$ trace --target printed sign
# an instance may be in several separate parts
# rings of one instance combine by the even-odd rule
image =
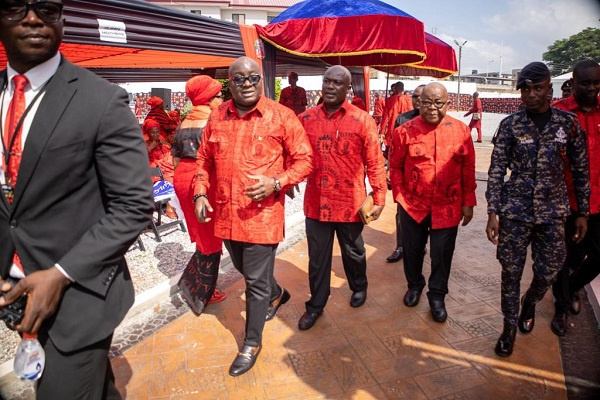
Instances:
[[[99,25],[98,28],[100,36],[100,40],[104,41],[122,43],[127,43],[126,27],[124,23],[119,21],[114,21],[101,19],[97,19]]]

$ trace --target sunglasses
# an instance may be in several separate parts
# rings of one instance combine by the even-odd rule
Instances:
[[[33,10],[38,17],[45,23],[57,23],[62,17],[63,4],[46,1],[37,1],[33,3],[28,3],[24,1],[14,0],[4,1],[0,6],[0,18],[9,21],[20,21],[24,19],[29,12],[29,10]]]
[[[434,107],[438,109],[442,109],[448,102],[438,101],[433,102],[428,100],[421,100],[420,103],[422,107],[428,108],[432,106],[430,105],[434,105]]]
[[[234,85],[240,87],[244,85],[247,79],[252,85],[256,85],[260,82],[261,78],[261,75],[257,74],[253,74],[246,77],[242,76],[237,76],[228,78],[232,81],[233,81]]]

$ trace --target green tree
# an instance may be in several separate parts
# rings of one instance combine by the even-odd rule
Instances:
[[[580,32],[565,39],[555,41],[542,56],[542,59],[547,62],[554,76],[571,71],[574,65],[577,61],[585,59],[591,59],[596,61],[600,61],[600,29],[589,27]]]

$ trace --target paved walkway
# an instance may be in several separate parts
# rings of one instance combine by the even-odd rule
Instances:
[[[365,228],[364,237],[367,249],[369,287],[367,303],[359,309],[350,308],[349,301],[351,293],[345,279],[338,246],[334,250],[331,297],[323,315],[310,331],[298,331],[297,324],[309,295],[307,271],[307,242],[303,240],[276,257],[276,275],[279,283],[291,292],[292,298],[265,327],[262,352],[252,371],[235,379],[226,372],[243,339],[245,322],[244,281],[239,280],[224,288],[229,296],[225,302],[211,305],[200,318],[188,312],[112,360],[120,392],[128,399],[312,399],[567,399],[567,394],[558,340],[549,327],[553,312],[550,292],[538,306],[536,327],[530,335],[518,334],[514,353],[508,360],[497,357],[492,350],[503,325],[500,309],[500,267],[495,258],[495,247],[485,239],[485,181],[479,181],[477,190],[478,204],[473,221],[459,231],[450,284],[450,292],[446,299],[449,318],[444,324],[433,322],[425,296],[416,308],[408,308],[401,304],[406,285],[401,263],[389,264],[384,261],[394,247],[394,207],[390,193],[383,217]],[[478,171],[486,172],[491,148],[488,142],[478,146]],[[600,388],[600,377],[594,382],[567,376],[573,386]],[[522,285],[527,286],[531,278],[531,268],[526,268]],[[426,275],[430,259],[426,256]]]

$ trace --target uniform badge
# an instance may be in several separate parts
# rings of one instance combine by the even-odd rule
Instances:
[[[567,135],[563,128],[561,126],[558,131],[556,133],[555,142],[561,143],[563,144],[567,142]]]
[[[518,137],[519,143],[522,144],[530,144],[534,143],[533,137],[529,135],[525,135],[525,136]]]

